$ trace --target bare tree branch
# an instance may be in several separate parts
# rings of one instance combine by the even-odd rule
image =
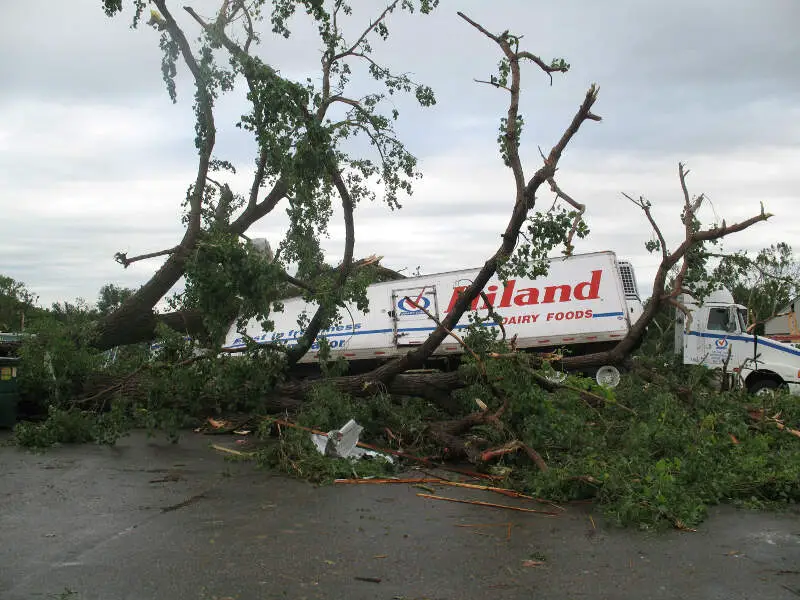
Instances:
[[[572,254],[574,247],[572,242],[577,231],[579,225],[583,218],[586,208],[584,204],[578,202],[561,190],[553,177],[547,178],[551,189],[556,195],[556,197],[562,199],[573,207],[578,211],[573,220],[572,226],[566,240],[566,250],[568,255]]]
[[[623,192],[622,195],[644,211],[645,214],[658,239],[662,255],[662,259],[666,259],[668,256],[668,250],[665,239],[658,225],[652,216],[650,203],[642,197],[637,200]]]
[[[267,160],[267,153],[266,149],[262,149],[259,155],[256,172],[253,178],[247,208],[251,209],[256,207],[258,199],[258,194],[264,179]]]
[[[511,92],[511,89],[507,86],[501,84],[497,81],[482,80],[478,79],[473,79],[473,81],[477,83],[489,85],[499,89],[502,89]]]
[[[552,73],[557,72],[567,73],[568,67],[565,65],[546,65],[539,57],[524,51],[518,53],[520,58],[524,58],[532,61],[535,63],[549,76],[551,86],[553,81]]]
[[[520,72],[517,55],[512,49],[506,36],[495,36],[470,19],[459,13],[464,19],[497,43],[510,62],[511,90],[505,136],[508,163],[514,174],[516,189],[515,204],[499,248],[486,262],[468,288],[460,294],[452,309],[425,342],[402,358],[388,363],[369,374],[365,385],[388,381],[398,374],[422,364],[438,347],[447,335],[448,330],[452,331],[472,302],[481,292],[489,280],[496,272],[498,264],[512,254],[518,240],[521,228],[530,210],[534,207],[536,190],[546,181],[553,176],[562,153],[585,120],[600,120],[590,111],[597,98],[597,89],[594,85],[588,90],[583,102],[560,139],[551,150],[543,166],[539,168],[530,181],[526,185],[517,146],[517,118],[519,102]]]
[[[243,51],[248,54],[251,43],[255,40],[255,34],[251,15],[249,10],[246,6],[244,0],[238,0],[236,5],[241,8],[246,19],[246,24],[245,28],[247,33],[247,38],[243,46]]]
[[[686,178],[691,171],[685,169],[685,165],[683,163],[679,163],[678,167],[680,183],[684,197],[685,206],[688,212],[694,215],[698,210],[704,199],[704,194],[701,194],[691,201],[686,182]]]
[[[384,20],[386,16],[394,10],[399,0],[395,0],[389,5],[388,5],[375,21],[371,23],[362,33],[353,45],[346,50],[334,55],[331,60],[331,63],[335,62],[353,53],[363,42],[369,33],[373,30]]]
[[[682,303],[678,301],[675,297],[669,295],[664,298],[664,300],[666,303],[673,306],[682,312],[686,318],[689,325],[692,323],[692,315],[690,310]]]
[[[501,36],[505,36],[507,33],[507,31],[502,34],[498,36],[490,32],[481,25],[465,15],[463,12],[458,11],[457,14],[463,19],[479,31],[489,38],[494,41],[498,44],[501,44]]]
[[[143,254],[128,258],[126,253],[119,252],[115,253],[114,257],[115,261],[121,264],[125,269],[131,264],[135,262],[151,258],[168,255],[172,254],[178,250],[180,246],[175,246],[175,247],[155,252]]]
[[[671,253],[664,252],[663,237],[650,212],[650,204],[643,200],[638,202],[625,195],[642,209],[662,242],[662,260],[655,274],[651,299],[638,319],[626,335],[611,351],[581,356],[566,357],[560,363],[563,367],[574,368],[620,363],[640,343],[649,325],[665,304],[675,306],[687,315],[687,308],[679,303],[676,296],[685,291],[683,281],[689,270],[688,253],[703,242],[715,240],[746,229],[759,222],[768,220],[772,215],[763,211],[763,204],[759,214],[739,222],[728,225],[723,221],[722,225],[695,231],[696,212],[702,203],[702,195],[692,200],[685,182],[687,173],[682,162],[679,166],[679,177],[684,200],[683,212],[681,218],[685,226],[685,240]],[[666,290],[668,273],[681,261],[681,266],[670,291]]]

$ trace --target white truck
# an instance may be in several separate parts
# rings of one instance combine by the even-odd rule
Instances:
[[[800,394],[800,349],[788,343],[748,333],[747,324],[747,307],[734,303],[734,298],[728,290],[722,288],[712,292],[701,304],[689,295],[683,295],[678,299],[689,311],[692,318],[688,320],[682,311],[676,309],[675,334],[675,352],[683,354],[683,363],[688,364],[699,364],[719,369],[727,365],[727,372],[738,375],[745,386],[753,394],[787,387],[792,394]]]
[[[512,278],[505,283],[494,276],[483,290],[494,311],[502,318],[507,338],[516,337],[516,347],[522,349],[545,349],[567,347],[574,353],[593,352],[609,348],[626,335],[643,310],[632,266],[617,259],[613,252],[605,251],[550,259],[548,275],[536,279]],[[355,305],[347,305],[339,310],[340,323],[319,333],[329,342],[332,357],[342,356],[349,361],[385,360],[406,353],[412,347],[422,343],[437,326],[419,306],[442,320],[452,309],[459,294],[469,286],[479,269],[468,269],[373,284],[368,287],[369,312],[359,311]],[[298,325],[298,317],[305,312],[310,316],[316,307],[300,298],[284,300],[284,311],[271,314],[274,331],[265,331],[255,318],[246,325],[245,334],[258,343],[295,345],[303,332]],[[604,385],[616,386],[620,375],[616,365],[605,365],[589,373]],[[435,356],[458,356],[464,351],[456,341],[448,336],[436,351]],[[226,337],[225,350],[237,350],[246,344],[234,324]],[[479,296],[470,307],[481,317],[488,317],[491,308]],[[300,363],[312,363],[318,361],[319,345],[316,341]],[[457,329],[468,327],[469,310],[459,322]],[[491,320],[486,326],[498,327]]]

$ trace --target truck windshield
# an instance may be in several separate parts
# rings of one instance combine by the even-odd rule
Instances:
[[[713,331],[730,331],[729,314],[728,308],[710,308],[708,315],[708,320],[707,329]]]

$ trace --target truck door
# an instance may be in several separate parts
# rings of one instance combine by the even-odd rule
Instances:
[[[735,307],[724,306],[726,307],[709,307],[707,321],[705,325],[707,335],[702,338],[704,342],[704,364],[713,368],[721,368],[727,360],[729,371],[740,364],[745,357],[745,343],[735,338],[739,336],[738,315]]]
[[[428,311],[438,319],[439,315],[436,291],[435,285],[423,286],[425,287],[404,288],[392,290],[392,308],[391,313],[393,317],[395,342],[397,346],[419,345],[424,342],[432,331],[436,328],[436,324],[424,311]]]
[[[683,352],[684,364],[702,364],[705,357],[705,338],[700,336],[704,330],[707,318],[707,309],[694,307],[692,311],[692,318],[691,323],[680,309],[676,309],[675,340],[675,344],[676,352]]]

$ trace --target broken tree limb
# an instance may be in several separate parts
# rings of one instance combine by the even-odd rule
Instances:
[[[691,251],[696,250],[704,242],[717,240],[746,229],[773,216],[762,208],[759,214],[729,225],[723,220],[721,224],[705,229],[698,227],[699,220],[696,214],[705,198],[702,194],[694,199],[690,197],[686,181],[689,172],[683,163],[679,163],[678,168],[679,180],[684,202],[681,220],[684,227],[684,239],[671,253],[668,249],[663,234],[651,213],[651,204],[643,198],[636,200],[625,194],[628,199],[641,208],[657,237],[662,259],[656,271],[652,286],[652,294],[650,302],[646,303],[643,312],[629,330],[626,336],[609,351],[566,357],[558,363],[565,368],[584,368],[618,363],[624,360],[642,341],[648,327],[665,304],[674,304],[673,300],[684,290],[684,280],[688,272]],[[671,272],[680,262],[680,267],[670,290],[667,290],[667,280]]]
[[[223,446],[216,444],[212,444],[211,448],[220,452],[244,458],[251,458],[255,456],[255,453],[251,452],[244,452]]]
[[[493,508],[497,508],[521,512],[532,513],[548,516],[559,516],[558,512],[545,511],[534,509],[504,505],[488,502],[473,500],[466,500],[440,496],[431,494],[418,493],[417,496],[430,499],[453,502]]]
[[[463,315],[497,270],[498,265],[512,255],[518,241],[521,229],[529,213],[535,207],[536,193],[542,184],[555,174],[560,159],[565,149],[586,120],[599,121],[600,117],[592,113],[591,109],[597,100],[598,89],[594,84],[590,87],[572,120],[545,159],[544,163],[527,183],[518,150],[519,134],[520,58],[531,59],[532,55],[512,49],[509,35],[495,36],[460,12],[462,18],[498,44],[509,63],[509,104],[502,135],[505,161],[513,172],[515,184],[515,202],[499,248],[485,263],[470,285],[457,299],[440,326],[418,347],[403,357],[376,369],[371,375],[374,380],[386,383],[398,374],[410,369],[419,368],[436,350],[448,335],[447,331],[453,331]],[[551,72],[549,67],[540,65],[547,72]]]
[[[126,268],[131,264],[135,262],[152,258],[169,255],[177,251],[180,248],[178,246],[160,251],[138,255],[130,258],[127,257],[127,253],[118,252],[114,254],[114,260]]]
[[[783,421],[779,420],[780,413],[779,413],[772,417],[767,417],[765,411],[761,409],[749,411],[749,415],[753,421],[770,423],[780,429],[796,437],[800,438],[800,431],[786,426]]]
[[[509,404],[509,399],[489,378],[485,363],[477,353],[470,347],[466,343],[461,336],[443,326],[440,320],[426,309],[408,296],[405,296],[405,300],[423,312],[439,327],[444,327],[448,334],[456,340],[475,360],[483,380],[490,389],[496,398],[502,402],[501,407],[494,416],[495,422],[506,411]],[[485,293],[481,293],[485,298]]]
[[[443,480],[437,477],[424,477],[420,478],[366,478],[344,479],[335,479],[334,484],[347,484],[358,485],[371,484],[375,485],[390,484],[408,484],[431,483],[438,483]]]
[[[573,240],[577,232],[586,210],[585,204],[580,203],[564,192],[558,185],[552,176],[547,180],[551,190],[556,194],[556,198],[562,199],[576,209],[576,213],[570,230],[566,239],[566,251],[567,255],[571,255],[574,249]]]
[[[524,450],[528,456],[541,472],[546,472],[549,470],[546,464],[540,455],[534,450],[519,440],[515,440],[498,448],[487,450],[481,453],[480,457],[481,461],[486,462],[503,455],[513,453],[520,449]]]
[[[423,478],[374,478],[352,479],[335,479],[334,484],[410,484],[429,483],[440,485],[493,492],[510,498],[530,500],[549,505],[563,511],[565,509],[550,501],[530,496],[514,490],[500,487],[453,481],[437,477],[427,477]]]

